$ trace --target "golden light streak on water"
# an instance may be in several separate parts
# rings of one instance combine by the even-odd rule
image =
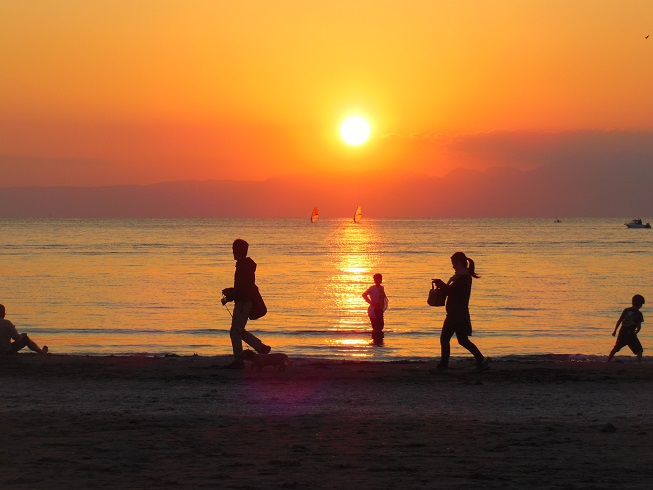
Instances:
[[[334,307],[342,313],[335,328],[349,330],[361,330],[368,328],[366,312],[367,305],[362,298],[362,294],[367,288],[366,284],[372,282],[372,269],[376,264],[371,244],[376,241],[376,229],[371,223],[359,224],[343,221],[337,241],[339,261],[337,266],[338,272],[332,276],[330,286],[335,302]]]

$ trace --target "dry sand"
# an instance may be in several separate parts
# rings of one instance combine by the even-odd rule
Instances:
[[[455,361],[447,375],[429,374],[433,365],[421,362],[344,362],[293,358],[286,372],[217,370],[211,365],[225,363],[228,358],[172,357],[165,358],[46,356],[23,354],[0,361],[0,409],[3,415],[0,433],[0,486],[7,488],[172,487],[250,488],[649,488],[653,479],[653,364],[574,362],[544,358],[495,361],[491,370],[476,375],[468,361]]]

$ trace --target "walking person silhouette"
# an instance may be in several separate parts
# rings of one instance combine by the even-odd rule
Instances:
[[[228,369],[244,369],[243,349],[242,344],[243,340],[260,354],[267,354],[272,349],[251,333],[245,329],[247,322],[253,312],[255,296],[259,294],[255,281],[255,273],[257,265],[247,254],[249,245],[245,240],[237,239],[232,244],[233,257],[236,261],[236,268],[233,288],[227,288],[222,291],[224,296],[222,300],[223,305],[231,301],[235,302],[232,317],[230,336],[233,350],[234,360],[224,367]]]
[[[444,289],[447,296],[446,305],[446,317],[444,321],[440,337],[441,353],[441,358],[434,371],[440,373],[445,373],[448,369],[450,354],[450,340],[455,333],[459,344],[471,352],[476,360],[477,365],[476,370],[481,371],[488,369],[490,360],[482,354],[478,348],[469,338],[472,333],[472,328],[469,310],[469,303],[473,278],[480,278],[475,272],[475,263],[462,252],[456,252],[451,257],[451,262],[455,273],[446,284],[440,279],[433,280],[438,287]]]

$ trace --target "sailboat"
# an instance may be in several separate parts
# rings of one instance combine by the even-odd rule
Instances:
[[[361,221],[362,217],[362,207],[360,206],[358,206],[355,213],[354,218],[354,222],[357,223]]]
[[[310,219],[311,223],[318,221],[319,217],[319,213],[317,205],[315,208],[314,206]]]

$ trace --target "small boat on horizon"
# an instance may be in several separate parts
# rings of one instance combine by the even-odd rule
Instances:
[[[624,223],[624,225],[628,228],[646,228],[650,229],[651,227],[650,223],[643,224],[642,219],[638,218],[639,219],[634,219],[630,222],[628,223]]]
[[[314,206],[310,219],[311,223],[318,221],[319,217],[319,211],[317,205],[315,208]]]

